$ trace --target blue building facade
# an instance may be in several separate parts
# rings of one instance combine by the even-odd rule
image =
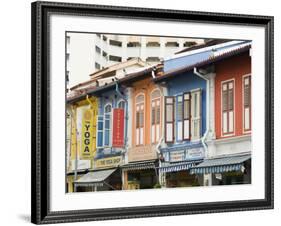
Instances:
[[[160,148],[160,152],[162,157],[161,168],[160,166],[159,171],[162,176],[162,185],[169,187],[174,187],[199,185],[203,183],[203,179],[189,175],[188,169],[200,162],[202,162],[205,156],[206,148],[202,142],[202,138],[206,132],[207,112],[207,80],[194,73],[193,70],[181,71],[177,72],[174,72],[173,75],[161,80],[166,89],[164,105],[165,110],[164,133],[165,138]],[[170,67],[169,63],[164,62],[164,75],[165,73],[165,67],[169,71],[175,68],[181,68],[185,60],[185,65],[190,64],[190,56],[186,56],[183,61],[182,56],[178,60],[174,57],[172,67]],[[200,62],[200,54],[196,60]],[[182,184],[176,184],[180,180]],[[194,58],[192,55],[191,62]]]
[[[104,92],[98,96],[98,100],[99,106],[98,106],[97,129],[97,153],[95,157],[96,160],[104,158],[117,156],[121,156],[125,149],[127,138],[126,140],[127,134],[127,117],[128,111],[127,96],[124,94],[126,93],[124,88],[118,88],[118,92],[114,89]],[[124,109],[124,129],[125,127],[124,136],[124,147],[112,147],[113,133],[113,112],[115,108]]]

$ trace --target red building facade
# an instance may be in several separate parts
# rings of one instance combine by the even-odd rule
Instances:
[[[228,137],[241,136],[251,133],[251,58],[248,51],[244,53],[227,59],[216,64],[215,91],[215,123],[216,139],[220,139]]]

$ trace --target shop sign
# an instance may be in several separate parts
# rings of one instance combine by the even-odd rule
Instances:
[[[106,158],[95,160],[95,168],[102,168],[115,167],[119,165],[120,165],[122,157],[120,156],[115,156],[117,157],[112,157]]]
[[[187,156],[186,154],[187,159],[199,159],[204,158],[204,148],[202,147],[197,147],[199,148],[195,148],[189,149],[187,151]]]
[[[181,151],[170,152],[170,162],[174,162],[183,161],[185,160],[185,150],[181,150]]]
[[[93,112],[91,109],[87,109],[83,111],[82,128],[82,147],[80,159],[86,160],[87,159],[92,159],[93,155],[93,134],[94,136],[93,127],[93,119],[94,117]]]
[[[112,147],[123,147],[124,145],[124,109],[119,108],[115,108],[114,110],[113,108],[113,124]]]
[[[170,151],[169,153],[169,159],[167,159],[168,156],[166,155],[164,155],[166,161],[174,162],[185,161],[191,160],[200,159],[204,158],[204,149],[203,147],[199,147],[197,148],[183,149],[175,151]]]
[[[128,150],[128,161],[131,162],[137,161],[152,160],[157,158],[157,156],[156,147],[153,145],[146,145],[142,146],[139,146],[133,147]]]

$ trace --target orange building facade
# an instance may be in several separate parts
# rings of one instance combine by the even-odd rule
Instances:
[[[163,138],[163,122],[162,124],[163,116],[163,92],[161,87],[159,87],[151,81],[151,74],[149,77],[131,84],[131,115],[129,111],[129,116],[132,119],[131,126],[128,130],[129,134],[131,134],[131,144],[128,150],[128,166],[125,166],[123,171],[124,181],[123,185],[125,189],[152,188],[158,184],[158,177],[157,173],[158,161],[158,148],[159,144]]]

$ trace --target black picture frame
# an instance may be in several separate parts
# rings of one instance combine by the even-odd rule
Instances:
[[[221,212],[250,210],[269,209],[273,208],[273,188],[274,184],[273,171],[273,144],[274,140],[273,95],[274,79],[273,81],[274,61],[273,30],[274,18],[270,16],[246,15],[204,12],[184,11],[160,9],[137,8],[110,6],[49,2],[35,2],[31,4],[32,18],[32,109],[32,187],[32,196],[31,221],[36,224],[100,220],[146,217]],[[49,15],[54,14],[60,14],[83,15],[108,17],[135,18],[149,20],[155,20],[206,23],[216,23],[229,25],[234,24],[246,26],[259,26],[265,28],[265,100],[265,199],[205,203],[150,206],[118,208],[102,209],[75,210],[58,212],[54,212],[50,211],[50,191],[49,184],[50,178],[49,169],[50,159],[49,152],[51,139],[49,138],[50,128],[49,114],[50,106],[49,94],[50,90],[49,61],[48,31]]]

